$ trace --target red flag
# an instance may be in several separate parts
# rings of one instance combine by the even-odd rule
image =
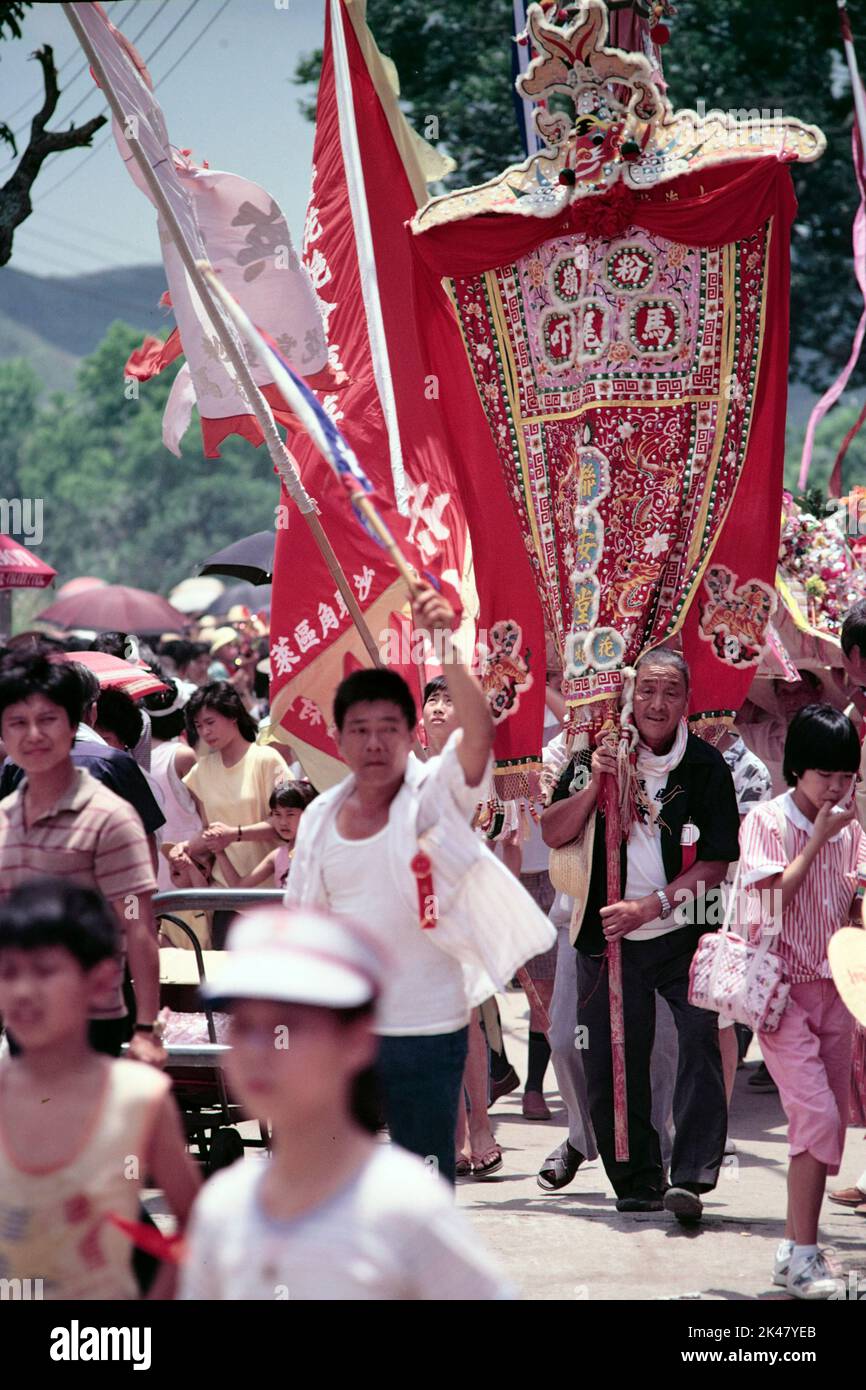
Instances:
[[[731,721],[744,702],[771,635],[771,621],[778,605],[775,584],[779,545],[780,505],[783,484],[789,331],[790,232],[796,205],[788,179],[776,179],[776,195],[771,207],[771,234],[764,295],[765,311],[773,330],[763,334],[763,345],[751,401],[751,425],[740,479],[682,628],[682,648],[691,670],[690,716],[696,731],[710,733],[712,726]],[[728,390],[744,389],[733,379]]]
[[[544,632],[523,546],[510,513],[494,519],[473,478],[478,452],[490,449],[453,316],[446,330],[454,371],[435,373],[420,349],[417,324],[407,289],[411,282],[411,245],[405,226],[425,194],[411,133],[401,115],[379,54],[355,8],[330,0],[318,102],[312,193],[306,223],[303,255],[324,306],[332,367],[348,371],[351,382],[340,397],[323,399],[391,512],[384,517],[399,536],[398,503],[409,508],[402,530],[423,571],[437,565],[455,590],[463,577],[466,528],[464,510],[472,528],[473,551],[484,556],[479,637],[490,654],[485,675],[498,721],[497,758],[524,763],[539,747],[544,683],[542,678],[521,705],[532,684],[525,659],[531,654],[543,672]],[[289,636],[321,603],[332,604],[334,584],[295,526],[278,537],[272,607],[273,719],[281,719],[295,747],[334,753],[326,732],[334,686],[343,674],[345,650],[363,651],[344,623],[334,636],[318,631],[319,643],[307,653],[291,648],[298,661],[287,670]],[[326,529],[362,601],[372,605],[368,619],[390,665],[417,667],[419,639],[403,626],[390,616],[404,604],[405,592],[385,558],[363,535],[331,526],[327,510],[334,490],[305,440],[291,440],[306,487],[319,500]],[[376,571],[364,593],[357,581],[367,568]],[[333,780],[344,768],[334,764],[324,770]]]

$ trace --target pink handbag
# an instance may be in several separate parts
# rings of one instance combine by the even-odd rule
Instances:
[[[719,1013],[723,1017],[746,1025],[755,1032],[772,1032],[777,1029],[788,1000],[791,985],[785,980],[785,965],[781,958],[769,949],[769,939],[765,937],[756,946],[724,927],[719,932],[702,935],[690,967],[689,1000],[693,1005]]]
[[[786,968],[783,959],[769,949],[771,937],[765,927],[759,944],[754,944],[733,932],[731,928],[739,898],[739,869],[728,900],[724,923],[719,931],[701,937],[690,968],[689,1000],[693,1005],[716,1012],[726,1019],[744,1024],[755,1032],[775,1032],[788,1002],[791,986],[785,978]],[[787,854],[787,821],[781,828]]]

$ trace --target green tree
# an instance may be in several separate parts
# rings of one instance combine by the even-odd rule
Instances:
[[[673,106],[729,110],[778,110],[821,126],[828,138],[828,151],[816,165],[794,166],[794,182],[800,209],[793,240],[792,279],[792,375],[822,390],[846,359],[859,311],[851,257],[851,228],[857,200],[850,145],[852,117],[850,86],[842,57],[836,5],[808,0],[787,0],[776,6],[755,0],[678,0],[676,17],[670,22],[671,40],[662,53]],[[427,116],[439,118],[439,145],[456,160],[458,168],[446,183],[455,188],[484,181],[521,157],[513,103],[511,66],[513,19],[512,0],[490,0],[483,5],[457,0],[369,0],[366,17],[381,49],[395,61],[400,78],[402,103],[409,119],[423,135]],[[303,57],[295,72],[296,82],[316,82],[322,54]],[[850,0],[852,24],[866,20],[866,0]],[[313,119],[314,105],[301,103]]]
[[[138,398],[129,396],[122,369],[132,348],[140,342],[140,333],[121,323],[113,324],[95,352],[81,362],[76,391],[56,395],[38,405],[39,380],[22,361],[0,362],[0,458],[4,495],[43,499],[44,537],[39,554],[58,570],[58,583],[82,573],[165,593],[180,579],[195,572],[207,555],[245,534],[272,525],[280,494],[268,455],[240,439],[226,440],[219,460],[204,460],[195,416],[185,441],[183,461],[177,459],[164,448],[161,436],[162,414],[177,367],[142,386]],[[17,417],[23,399],[26,409]]]
[[[831,409],[819,425],[816,431],[808,482],[810,489],[818,489],[826,497],[829,479],[840,447],[849,430],[854,426],[860,413],[860,403],[842,399],[842,403]],[[842,466],[842,496],[846,495],[853,485],[866,483],[866,424],[849,445]],[[796,495],[803,441],[801,432],[789,434],[785,465],[785,486]]]
[[[25,359],[10,359],[3,363],[0,372],[0,490],[7,496],[18,495],[13,485],[19,460],[25,441],[37,418],[39,397],[42,393],[42,382],[30,364]]]

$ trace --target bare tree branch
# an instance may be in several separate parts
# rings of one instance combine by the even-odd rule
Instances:
[[[80,126],[71,124],[67,131],[48,131],[46,127],[57,106],[59,91],[52,47],[48,44],[31,55],[42,67],[45,97],[41,110],[33,117],[29,142],[9,180],[0,189],[0,266],[7,264],[12,254],[14,232],[33,212],[30,191],[46,158],[53,153],[69,149],[89,147],[95,134],[107,121],[107,116],[100,115]],[[6,139],[5,128],[0,128],[0,139]]]

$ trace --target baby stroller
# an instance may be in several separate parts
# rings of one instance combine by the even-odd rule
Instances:
[[[156,918],[168,920],[189,939],[191,950],[163,946],[160,951],[160,988],[165,1028],[163,1043],[168,1054],[165,1070],[172,1080],[174,1094],[181,1112],[189,1145],[207,1174],[232,1164],[249,1147],[270,1147],[266,1125],[259,1124],[259,1137],[243,1137],[236,1126],[246,1119],[239,1105],[229,1096],[222,1067],[228,1050],[224,1017],[214,1013],[199,994],[199,985],[217,972],[225,952],[204,952],[197,936],[176,913],[189,909],[230,908],[237,905],[228,898],[254,898],[268,901],[281,898],[281,893],[264,889],[253,892],[199,890],[194,893],[185,891],[160,893],[155,900]]]

